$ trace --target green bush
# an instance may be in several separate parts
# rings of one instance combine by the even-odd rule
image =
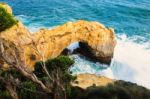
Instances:
[[[89,87],[86,89],[82,89],[78,87],[72,87],[71,90],[71,96],[67,99],[150,99],[150,90],[145,88],[141,86],[139,86],[133,83],[122,81],[117,81],[113,84],[109,84],[106,86],[93,86]]]
[[[59,57],[52,59],[50,59],[45,62],[45,66],[46,66],[50,75],[54,75],[55,77],[56,70],[60,70],[58,71],[61,72],[60,79],[62,80],[61,84],[63,83],[64,86],[66,90],[67,95],[67,99],[150,99],[150,90],[136,84],[128,82],[122,81],[116,81],[112,84],[108,84],[107,86],[93,86],[86,88],[88,89],[83,89],[78,87],[74,87],[70,85],[70,82],[74,80],[75,80],[76,77],[72,76],[70,71],[69,70],[70,66],[75,62],[68,57],[66,56],[59,56]],[[11,70],[4,71],[0,70],[0,76],[5,77],[3,78],[7,79],[7,75],[10,74],[15,78],[18,78],[21,82],[20,86],[17,88],[17,92],[20,99],[44,99],[54,99],[52,94],[45,93],[38,85],[24,77],[19,72],[14,69],[9,69]],[[34,72],[44,83],[44,80],[47,84],[49,80],[48,77],[44,74],[42,66],[43,62],[37,62],[35,66],[35,70]],[[5,87],[5,83],[4,83],[0,81],[0,99],[11,99],[9,92],[7,91]],[[55,89],[59,87],[53,86],[55,93]]]
[[[32,99],[42,99],[40,98],[47,99],[54,99],[49,97],[53,97],[53,94],[45,93],[41,88],[41,87],[27,78],[25,77],[21,74],[15,68],[11,68],[7,70],[0,69],[0,76],[4,78],[7,81],[9,81],[10,75],[16,80],[18,80],[18,86],[16,86],[17,92],[20,99],[27,99],[25,98]],[[52,75],[54,81],[57,75],[58,75],[60,79],[60,82],[65,89],[65,93],[68,94],[69,94],[71,90],[71,86],[70,82],[74,80],[75,80],[76,77],[72,76],[70,71],[69,70],[70,66],[75,62],[68,57],[66,56],[59,56],[59,57],[52,59],[47,60],[45,63],[46,68],[47,68],[50,75],[51,77]],[[34,72],[41,81],[48,86],[52,84],[52,86],[54,93],[60,91],[60,86],[56,86],[57,83],[55,82],[51,82],[43,70],[42,66],[43,62],[37,62],[35,66],[35,70]],[[5,82],[1,81],[0,82],[0,99],[7,99],[11,98],[9,93],[6,89],[6,85]],[[62,96],[64,94],[63,92]]]
[[[5,85],[1,80],[0,82],[0,99],[11,99],[11,97],[8,91],[6,90]]]
[[[29,89],[34,92],[36,92],[36,84],[31,81],[26,81],[22,83],[22,87],[28,89]]]
[[[49,74],[53,77],[54,81],[57,76],[57,74],[58,76],[59,74],[60,82],[64,87],[66,91],[67,94],[70,94],[71,88],[70,89],[71,85],[70,83],[76,79],[76,76],[70,75],[73,73],[69,71],[69,69],[72,65],[74,62],[75,61],[71,59],[67,56],[59,56],[53,59],[49,59],[45,62],[45,65],[49,73]],[[35,65],[35,70],[34,72],[43,82],[47,82],[48,81],[48,77],[46,77],[46,73],[45,75],[44,71],[42,67],[42,64],[44,64],[43,62],[37,62]],[[55,82],[53,83],[55,87],[54,86],[54,90],[58,89],[56,87]]]
[[[47,66],[48,71],[50,74],[56,70],[59,69],[63,72],[63,77],[64,75],[63,79],[66,81],[70,80],[69,81],[72,79],[72,75],[70,75],[71,73],[69,70],[70,66],[75,62],[67,56],[59,56],[53,59],[49,59],[45,62],[46,68]],[[34,73],[39,77],[41,78],[46,76],[43,71],[44,71],[42,67],[43,62],[37,62],[35,65],[35,69]]]
[[[5,30],[11,27],[16,24],[17,24],[18,21],[14,18],[14,16],[7,12],[6,9],[1,6],[0,7],[0,32]]]
[[[5,90],[1,91],[0,89],[0,99],[12,99],[12,97],[10,95],[8,91]]]
[[[75,61],[71,60],[68,56],[59,56],[56,58],[47,60],[45,63],[49,70],[49,72],[53,71],[55,69],[59,68],[64,71],[67,70],[67,72],[70,67],[74,62]]]

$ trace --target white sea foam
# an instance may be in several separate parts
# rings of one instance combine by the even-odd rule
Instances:
[[[41,29],[52,29],[47,27],[46,27],[41,24],[34,23],[36,24],[33,23],[29,25],[27,26],[29,27],[27,27],[31,33],[34,33],[40,30]]]
[[[129,39],[125,34],[120,36],[119,36],[117,40],[117,44],[115,48],[114,56],[111,66],[106,69],[98,68],[94,65],[96,64],[90,64],[90,62],[89,62],[85,64],[84,60],[76,60],[77,64],[75,64],[75,67],[71,70],[76,71],[73,73],[93,73],[98,75],[102,75],[110,78],[115,79],[123,80],[133,82],[146,87],[149,88],[150,88],[150,48],[149,50],[150,43],[136,43],[137,39],[136,41],[134,37],[134,39],[130,37]],[[98,66],[102,66],[102,63],[101,65]]]
[[[92,74],[96,74],[100,71],[106,69],[106,65],[96,63],[89,61],[84,57],[83,56],[81,57],[78,55],[71,55],[70,57],[74,59],[75,61],[75,62],[71,69],[69,70],[73,71],[73,74],[88,73]]]
[[[119,79],[133,82],[146,87],[149,88],[150,88],[150,44],[149,42],[143,43],[140,41],[138,41],[145,38],[138,36],[131,37],[129,38],[125,34],[118,36],[117,43],[117,44],[115,48],[114,57],[111,66],[106,69],[103,69],[107,67],[106,65],[96,63],[92,63],[88,61],[76,56],[76,61],[75,65],[70,69],[72,70],[74,74],[85,73],[89,73],[106,76],[107,77],[115,79]],[[28,25],[28,27],[31,32],[35,32],[35,31],[39,30],[39,27],[43,27],[39,24],[32,24]],[[67,47],[72,51],[79,46],[78,42],[76,42]],[[23,15],[20,15],[16,17],[18,18],[18,19],[24,22],[27,22],[28,17]],[[103,68],[99,68],[99,66],[101,67],[105,67]],[[138,42],[138,43],[136,42],[137,40]],[[45,26],[44,28],[46,28]]]
[[[115,79],[115,78],[111,69],[112,68],[106,68],[108,69],[104,69],[97,72],[96,74],[102,76],[109,77],[107,78]]]
[[[150,49],[147,49],[149,43],[137,44],[139,43],[134,42],[125,35],[122,35],[117,41],[117,45],[115,49],[114,56],[114,58],[110,67],[104,71],[104,76],[106,76],[111,78],[124,80],[133,82],[146,87],[149,88],[150,88],[150,54]],[[111,77],[110,75],[108,76],[108,74],[111,74]]]
[[[28,16],[24,15],[17,15],[16,18],[22,22],[26,22],[29,18]]]
[[[45,29],[51,29],[55,27],[54,25],[54,27],[50,27],[50,28],[43,25],[43,24],[35,22],[36,23],[32,22],[33,21],[31,20],[36,18],[32,16],[22,15],[18,15],[15,17],[26,25],[27,24],[29,25],[26,26],[31,33],[35,33],[36,32],[39,30],[44,28]]]

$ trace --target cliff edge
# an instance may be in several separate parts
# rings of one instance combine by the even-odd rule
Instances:
[[[80,21],[72,22],[68,22],[64,25],[58,26],[52,29],[42,29],[35,33],[31,34],[27,28],[20,22],[8,29],[0,32],[0,38],[1,38],[10,42],[14,43],[15,46],[20,50],[19,54],[22,59],[26,64],[29,67],[33,67],[35,63],[36,62],[42,60],[46,60],[49,58],[54,58],[58,56],[64,49],[72,43],[75,42],[82,42],[87,44],[90,48],[93,55],[99,60],[105,63],[106,62],[110,62],[112,57],[113,57],[114,48],[116,44],[115,35],[113,29],[106,28],[105,26],[97,22],[90,22],[82,20],[78,20]],[[8,5],[4,4],[0,4],[5,8],[6,8],[9,13],[13,13],[11,9]]]

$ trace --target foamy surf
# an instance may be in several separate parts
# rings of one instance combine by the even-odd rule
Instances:
[[[142,39],[146,38],[142,36],[135,36],[128,38],[124,33],[123,35],[119,35],[117,38],[117,44],[115,48],[114,57],[112,61],[112,63],[110,67],[106,68],[108,66],[106,66],[102,64],[93,63],[83,58],[76,56],[74,56],[76,61],[74,65],[71,69],[72,72],[73,70],[73,74],[88,73],[100,75],[105,76],[110,78],[115,79],[123,80],[133,82],[146,87],[149,88],[150,88],[150,76],[148,75],[150,72],[150,43],[148,42],[143,43]],[[41,25],[43,24],[36,23],[32,23],[28,22],[28,17],[24,15],[18,15],[17,18],[18,19],[25,23],[31,23],[29,24],[27,25],[30,31],[31,32],[35,32],[39,30],[39,27],[42,27],[47,28]],[[72,50],[71,51],[79,46],[77,41],[74,44],[69,46],[68,48]],[[105,68],[103,68],[104,66]]]
[[[24,15],[17,15],[16,18],[20,21],[24,23],[22,24],[25,24],[28,29],[30,32],[30,33],[34,33],[40,30],[41,29],[51,29],[55,27],[56,26],[50,27],[50,28],[45,26],[40,22],[36,23],[38,22],[31,22],[35,20],[33,19],[36,17]]]
[[[134,41],[136,39],[130,38],[128,38],[125,34],[120,36],[119,36],[117,40],[117,44],[115,48],[114,54],[114,58],[112,59],[112,63],[110,67],[106,68],[108,67],[106,65],[94,63],[87,60],[83,58],[76,55],[75,58],[75,63],[71,70],[74,74],[87,73],[95,74],[108,77],[109,78],[115,79],[128,81],[150,88],[150,76],[148,75],[150,72],[150,49],[148,49],[148,43],[144,43],[140,44]]]
[[[139,44],[135,42],[134,42],[125,35],[122,35],[120,39],[117,40],[117,45],[115,49],[113,62],[112,63],[110,67],[111,71],[112,69],[113,76],[115,79],[119,79],[133,82],[144,86],[148,88],[150,88],[150,76],[148,75],[150,72],[150,49],[147,49],[148,45],[148,43]]]

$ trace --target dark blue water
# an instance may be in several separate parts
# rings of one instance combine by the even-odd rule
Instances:
[[[131,36],[135,35],[142,36],[147,36],[147,38],[150,38],[150,0],[1,0],[2,2],[6,2],[10,5],[12,6],[15,15],[22,19],[25,25],[29,27],[30,29],[34,28],[43,27],[50,27],[62,24],[68,21],[73,21],[81,19],[92,21],[96,21],[100,22],[109,27],[111,27],[115,28],[116,32],[119,33],[126,33],[126,35]]]
[[[137,83],[146,87],[150,89],[150,31],[150,0],[0,0],[0,1],[8,3],[13,9],[14,13],[20,21],[21,20],[31,31],[35,31],[42,27],[50,28],[57,25],[63,24],[69,21],[75,21],[81,19],[91,21],[97,21],[103,23],[107,27],[112,27],[115,29],[117,38],[117,44],[115,50],[114,57],[111,65],[108,69],[103,69],[97,66],[108,67],[98,63],[92,63],[84,59],[74,55],[75,63],[74,67],[70,69],[75,73],[91,73],[103,75],[112,78],[116,79],[120,79]]]

